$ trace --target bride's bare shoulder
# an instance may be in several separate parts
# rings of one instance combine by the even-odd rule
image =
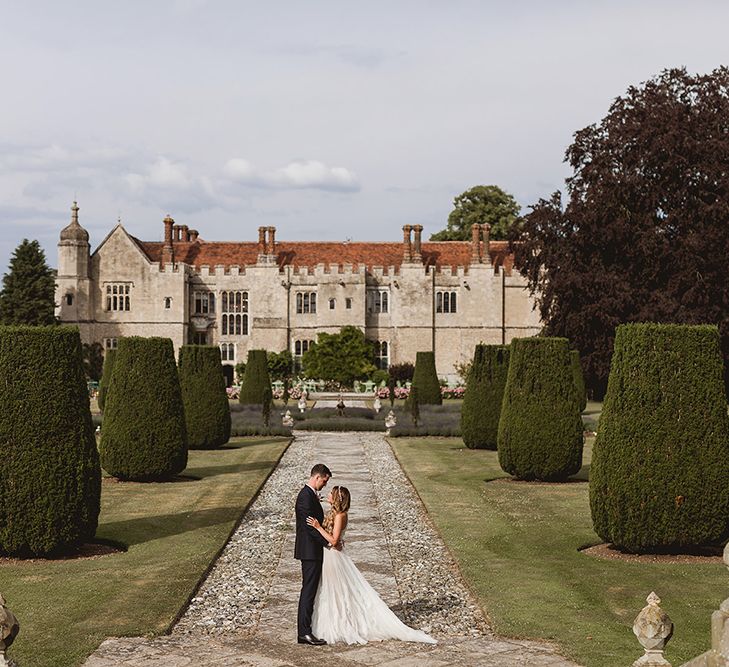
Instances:
[[[348,512],[338,512],[335,517],[335,522],[336,522],[342,525],[342,527],[346,526],[348,521]]]

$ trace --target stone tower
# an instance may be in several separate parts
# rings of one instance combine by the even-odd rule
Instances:
[[[89,321],[90,278],[89,274],[90,256],[89,233],[79,224],[78,215],[79,208],[75,200],[71,208],[72,215],[70,224],[61,231],[58,246],[58,272],[56,282],[56,314],[64,321]]]

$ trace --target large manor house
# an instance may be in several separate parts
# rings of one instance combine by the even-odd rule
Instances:
[[[61,231],[58,246],[57,313],[63,323],[79,325],[83,342],[100,342],[106,349],[116,347],[119,338],[130,335],[171,337],[176,347],[189,343],[219,345],[228,382],[232,381],[234,364],[246,360],[248,349],[289,350],[298,361],[321,332],[335,333],[348,324],[360,328],[375,345],[378,366],[414,361],[416,352],[434,350],[439,376],[455,380],[457,365],[470,360],[476,343],[507,343],[514,337],[534,335],[540,330],[539,318],[523,278],[515,271],[506,241],[490,241],[488,226],[473,225],[471,241],[423,242],[421,225],[404,225],[402,242],[307,242],[277,240],[274,227],[258,227],[258,241],[207,241],[196,231],[166,216],[160,229],[162,240],[144,241],[131,236],[119,223],[92,253],[88,233],[79,223],[77,204],[73,202],[71,222]]]

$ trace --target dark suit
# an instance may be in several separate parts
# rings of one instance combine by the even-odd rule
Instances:
[[[322,522],[324,515],[323,509],[315,491],[306,484],[299,493],[295,504],[296,521],[295,558],[301,561],[302,567],[302,587],[299,600],[297,624],[299,637],[312,633],[311,623],[315,597],[321,576],[323,553],[323,547],[328,544],[318,531],[306,523],[307,516],[312,516]]]

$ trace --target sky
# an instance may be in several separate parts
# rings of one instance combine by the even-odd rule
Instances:
[[[576,131],[601,119],[615,98],[666,68],[684,66],[691,72],[708,72],[729,61],[729,2],[613,1],[370,0],[366,2],[303,0],[256,2],[244,0],[0,1],[0,272],[22,238],[39,239],[51,266],[56,266],[58,233],[69,222],[74,198],[94,250],[119,220],[130,233],[145,240],[162,240],[164,215],[198,230],[205,240],[257,240],[257,227],[275,225],[279,240],[400,240],[403,224],[423,224],[426,237],[444,227],[455,196],[477,184],[495,184],[512,194],[524,209],[565,186],[564,152]]]

